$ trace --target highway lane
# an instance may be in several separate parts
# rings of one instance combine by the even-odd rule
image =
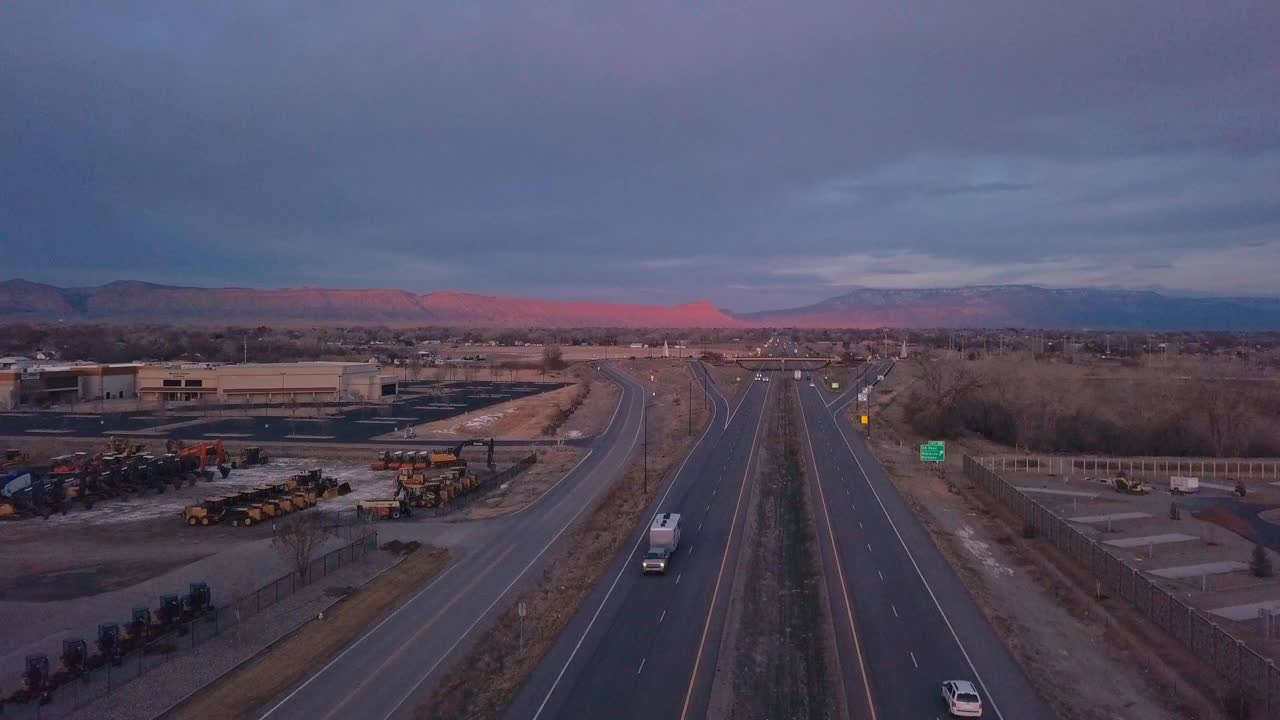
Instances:
[[[547,551],[625,468],[627,460],[639,446],[646,392],[642,384],[606,365],[601,370],[624,389],[614,416],[595,448],[542,498],[519,513],[490,521],[494,525],[484,546],[458,557],[452,567],[308,679],[271,704],[260,717],[273,719],[326,720],[345,716],[378,719],[410,717],[416,701],[423,699],[443,669],[475,640],[474,630],[493,615],[503,598],[520,583],[535,578],[547,560]]]
[[[987,717],[1008,720],[1053,718],[926,531],[903,500],[844,412],[832,412],[848,403],[828,403],[816,388],[799,388],[811,465],[816,469],[816,482],[811,488],[817,510],[818,539],[835,627],[842,680],[854,717],[889,719],[943,717],[946,710],[940,698],[940,682],[949,679],[971,679],[981,688]]]
[[[581,608],[508,709],[507,718],[699,718],[705,715],[728,604],[734,566],[742,538],[746,489],[760,436],[763,413],[773,383],[751,382],[722,424],[714,421],[635,531],[637,538],[616,557],[610,571]],[[682,513],[682,543],[666,576],[642,576],[638,563],[646,548],[648,520],[657,512]]]

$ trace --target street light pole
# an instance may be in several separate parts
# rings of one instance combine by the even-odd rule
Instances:
[[[692,373],[689,378],[687,394],[688,416],[688,436],[692,436],[692,405],[691,401]]]

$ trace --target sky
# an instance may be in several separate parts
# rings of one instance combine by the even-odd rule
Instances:
[[[459,0],[362,2],[242,0],[63,2],[13,0],[0,4],[0,275],[70,286],[131,279],[183,285],[376,287],[669,304],[705,300],[740,312],[803,305],[859,286],[904,288],[1016,283],[1161,289],[1192,294],[1277,295],[1280,287],[1280,4],[1272,0],[970,0],[669,1]]]

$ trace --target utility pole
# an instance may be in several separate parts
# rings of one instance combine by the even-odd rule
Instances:
[[[245,364],[247,364],[247,332],[243,337],[243,343],[244,341],[243,349],[244,347],[243,362]]]
[[[643,448],[644,461],[643,478],[643,492],[646,496],[648,491],[647,456],[647,417],[649,406],[649,401],[646,396],[645,405],[642,411],[643,435],[644,435]]]
[[[692,436],[692,406],[691,397],[692,379],[692,373],[689,377],[687,395],[688,417],[688,436]]]

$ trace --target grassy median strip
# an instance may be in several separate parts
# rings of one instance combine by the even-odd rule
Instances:
[[[453,665],[426,702],[415,709],[414,717],[420,720],[479,720],[499,717],[563,630],[624,545],[632,540],[640,517],[658,491],[660,482],[689,451],[705,427],[709,414],[694,403],[695,432],[687,435],[686,428],[686,375],[658,381],[658,392],[649,421],[649,492],[645,495],[641,459],[635,456],[621,480],[615,483],[581,523],[570,530],[537,585],[521,593],[482,636],[470,654]],[[522,635],[518,607],[522,603],[526,610]]]
[[[838,716],[833,657],[830,644],[831,622],[824,602],[814,520],[809,502],[799,432],[797,398],[789,380],[784,392],[775,393],[757,487],[759,495],[752,524],[752,533],[744,550],[749,556],[745,589],[736,600],[742,604],[736,627],[729,630],[736,633],[731,718],[830,718]]]
[[[326,611],[324,620],[307,624],[282,641],[222,678],[167,715],[167,720],[194,720],[208,718],[255,718],[266,704],[306,677],[378,622],[380,618],[445,569],[450,563],[448,550],[428,546],[413,550],[406,558]]]

